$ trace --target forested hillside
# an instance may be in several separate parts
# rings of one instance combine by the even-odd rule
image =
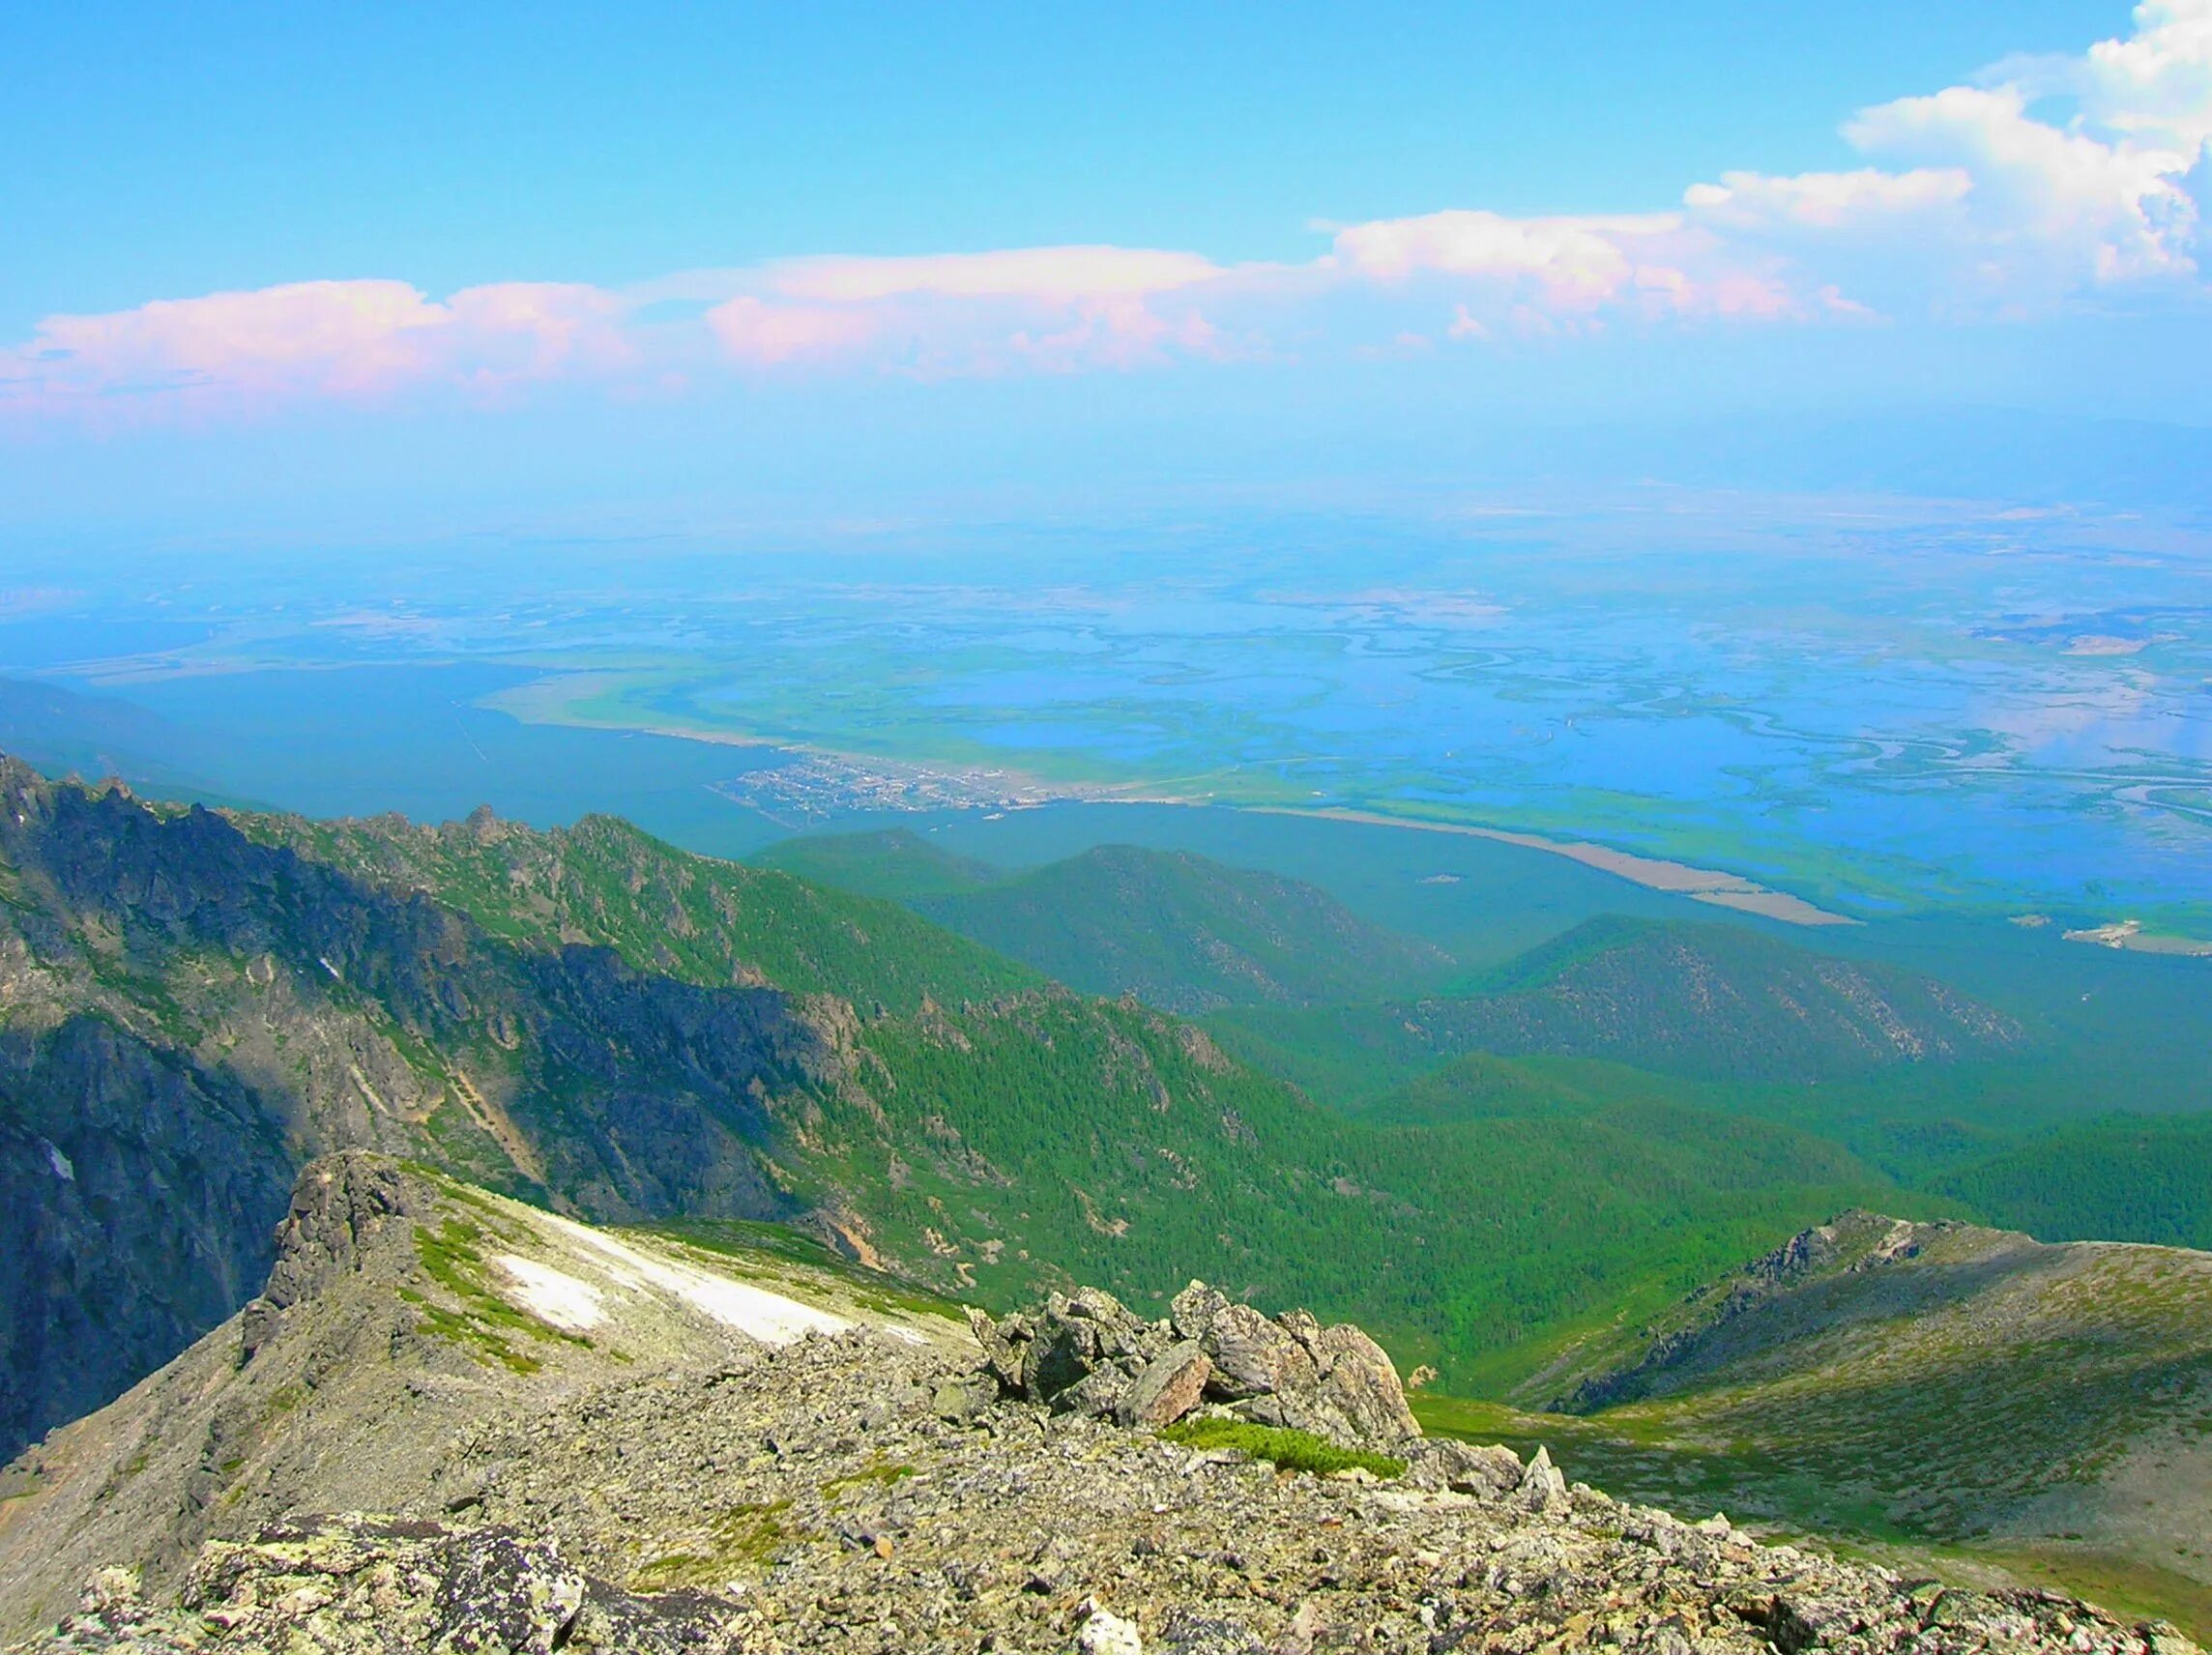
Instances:
[[[1441,949],[1362,919],[1321,888],[1303,881],[1227,865],[1193,853],[1118,844],[1101,845],[1014,875],[944,852],[906,830],[796,838],[754,857],[755,865],[790,870],[847,889],[898,900],[956,932],[1085,992],[1112,996],[1128,993],[1164,1010],[1192,1016],[1233,1005],[1297,1006],[1414,992],[1436,985],[1454,964]]]
[[[1799,1084],[1848,1078],[1892,1066],[1944,1063],[2009,1051],[2023,1034],[2014,1018],[1931,978],[1885,965],[1834,957],[1738,926],[1605,918],[1586,922],[1519,959],[1471,995],[1337,1006],[1312,1017],[1258,1008],[1223,1014],[1219,1030],[1238,1050],[1267,1057],[1314,1089],[1332,1089],[1355,1057],[1375,1079],[1409,1075],[1465,1051],[1598,1059],[1689,1079],[1734,1085]]]
[[[886,903],[675,851],[610,818],[542,833],[488,817],[428,828],[393,818],[335,824],[151,805],[118,791],[50,783],[13,764],[0,778],[0,954],[10,985],[0,1016],[0,1149],[11,1193],[0,1248],[15,1271],[5,1332],[13,1438],[125,1384],[162,1342],[190,1334],[222,1306],[177,1302],[150,1251],[160,1234],[205,1234],[234,1281],[249,1280],[289,1174],[309,1153],[355,1143],[393,1149],[597,1218],[764,1217],[812,1224],[860,1257],[995,1305],[1075,1277],[1154,1294],[1195,1274],[1363,1320],[1451,1374],[1561,1320],[1663,1297],[1721,1262],[1881,1188],[1866,1168],[1802,1132],[1682,1116],[1644,1128],[1599,1120],[1376,1126],[1352,1121],[1223,1055],[1200,1030],[1141,1004],[1082,997]],[[116,1049],[103,1076],[136,1065],[180,1077],[100,1119],[69,1108],[91,1031]],[[131,1231],[68,1230],[73,1202],[119,1188],[146,1190]],[[85,1373],[63,1306],[95,1302],[115,1330]]]

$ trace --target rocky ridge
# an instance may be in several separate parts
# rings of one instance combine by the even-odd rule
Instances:
[[[1600,1650],[1655,1655],[2064,1649],[2086,1655],[2195,1655],[2170,1627],[2131,1625],[2052,1593],[1965,1591],[1753,1539],[1717,1517],[1694,1524],[1567,1483],[1548,1458],[1418,1437],[1388,1361],[1355,1329],[1260,1314],[1196,1283],[1151,1323],[1093,1291],[969,1330],[926,1308],[875,1304],[853,1279],[602,1234],[360,1153],[311,1167],[295,1195],[269,1287],[253,1306],[102,1413],[54,1435],[9,1473],[17,1497],[0,1502],[0,1597],[21,1650],[1063,1650],[1098,1655]],[[1391,1452],[1404,1473],[1294,1471],[1238,1449],[1165,1439],[1150,1426],[1174,1414],[1244,1427],[1272,1422]],[[720,1317],[749,1292],[790,1308],[779,1322]]]

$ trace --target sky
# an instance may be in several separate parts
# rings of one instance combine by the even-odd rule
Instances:
[[[1961,410],[1962,449],[2002,450],[2020,419],[2102,421],[2096,444],[2200,454],[2150,427],[2212,427],[2212,0],[1684,4],[1666,5],[936,7],[18,7],[0,10],[0,529],[48,537],[253,523],[325,535],[601,512],[643,523],[777,507],[830,511],[960,489],[1091,498],[1171,482],[1257,489],[1469,475],[1539,429],[1563,452],[1625,451],[1603,432],[1794,430],[1810,448],[1849,446],[1892,411]],[[2201,502],[2184,462],[2163,492]]]

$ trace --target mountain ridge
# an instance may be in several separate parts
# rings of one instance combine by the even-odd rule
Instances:
[[[1833,1524],[1852,1500],[1860,1526],[1977,1538],[1982,1545],[2158,1568],[2212,1600],[2212,1253],[2138,1243],[2043,1241],[1961,1221],[1915,1222],[1859,1209],[1807,1230],[1650,1318],[1586,1339],[1519,1387],[1523,1402],[1586,1416],[1590,1435],[1713,1457],[1747,1508]]]
[[[1296,1080],[1339,1073],[1348,1050],[1367,1060],[1377,1090],[1463,1054],[1593,1059],[1705,1083],[1804,1086],[1901,1067],[2009,1053],[2025,1041],[2024,1030],[2009,1015],[1920,973],[1811,949],[1739,925],[1606,916],[1583,922],[1505,966],[1470,993],[1325,1008],[1305,1021],[1274,1008],[1238,1008],[1208,1020],[1227,1045]]]
[[[835,1278],[759,1257],[714,1259],[636,1234],[611,1235],[359,1150],[304,1171],[263,1295],[162,1372],[16,1462],[0,1514],[0,1631],[18,1650],[184,1649],[734,1651],[1062,1646],[1168,1655],[1254,1655],[1291,1643],[1302,1651],[1665,1648],[1670,1637],[1727,1655],[1907,1647],[1942,1655],[1999,1647],[2106,1655],[2198,1655],[2172,1627],[2127,1623],[2062,1594],[1919,1582],[1744,1534],[1719,1516],[1692,1524],[1566,1480],[1549,1459],[1390,1431],[1400,1458],[1324,1474],[1296,1467],[1321,1438],[1234,1437],[1234,1447],[1101,1415],[1096,1404],[1031,1401],[1028,1376],[1053,1369],[1005,1344],[1077,1352],[1096,1375],[1138,1324],[1093,1289],[972,1333],[941,1306],[871,1306]],[[1382,1361],[1362,1334],[1289,1311],[1272,1321],[1194,1283],[1154,1328],[1149,1365],[1184,1372],[1209,1349],[1264,1400],[1278,1382],[1257,1356],[1278,1349]],[[727,1295],[783,1308],[774,1327],[726,1312]],[[1398,1386],[1385,1362],[1351,1392],[1385,1400]],[[1226,1424],[1190,1390],[1163,1412]],[[325,1518],[317,1495],[369,1506]]]

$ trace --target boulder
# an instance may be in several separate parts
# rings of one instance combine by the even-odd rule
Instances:
[[[1134,1381],[1130,1375],[1118,1365],[1106,1364],[1094,1368],[1076,1383],[1058,1395],[1053,1404],[1061,1411],[1075,1412],[1100,1418],[1118,1417]]]
[[[1115,1414],[1123,1426],[1157,1429],[1175,1423],[1199,1404],[1213,1371],[1212,1363],[1199,1342],[1186,1340],[1174,1346],[1148,1364],[1121,1397]]]
[[[1519,1489],[1527,1471],[1517,1453],[1501,1445],[1478,1445],[1448,1438],[1424,1439],[1411,1459],[1408,1476],[1417,1487],[1442,1489],[1485,1499],[1499,1499]]]
[[[1539,1446],[1535,1456],[1528,1462],[1520,1484],[1513,1496],[1513,1502],[1533,1513],[1544,1514],[1563,1509],[1570,1501],[1563,1476],[1552,1462],[1547,1447]]]
[[[1073,1294],[1052,1293],[1041,1310],[993,1321],[979,1311],[971,1311],[971,1324],[985,1354],[986,1367],[1004,1394],[1064,1410],[1109,1417],[1139,1372],[1174,1341],[1166,1325],[1145,1322],[1105,1291],[1087,1287]]]
[[[1174,1331],[1179,1338],[1188,1340],[1204,1340],[1216,1317],[1231,1306],[1232,1301],[1219,1292],[1202,1281],[1194,1280],[1171,1300],[1170,1321]]]
[[[1135,1624],[1100,1607],[1089,1606],[1089,1611],[1077,1634],[1077,1648],[1081,1655],[1143,1655],[1142,1638]]]
[[[1356,1438],[1392,1443],[1419,1437],[1421,1430],[1411,1409],[1393,1364],[1380,1346],[1355,1325],[1342,1324],[1319,1330],[1307,1343],[1321,1373],[1319,1392],[1323,1401],[1349,1423]]]
[[[1312,1355],[1289,1331],[1247,1305],[1228,1303],[1205,1321],[1203,1333],[1185,1336],[1201,1341],[1214,1370],[1209,1391],[1220,1400],[1235,1401],[1276,1392],[1308,1390],[1319,1383],[1320,1373]]]

